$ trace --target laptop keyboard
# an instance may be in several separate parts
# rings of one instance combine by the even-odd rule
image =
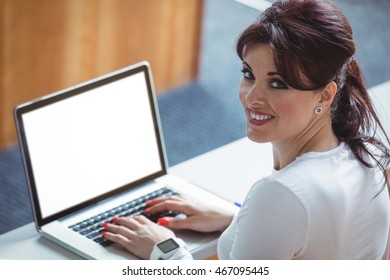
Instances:
[[[112,242],[104,238],[101,233],[104,230],[103,223],[107,222],[111,222],[113,217],[144,215],[148,218],[154,222],[157,222],[158,218],[162,217],[171,216],[175,216],[180,213],[170,211],[156,215],[148,215],[143,212],[147,200],[156,198],[157,197],[165,197],[174,195],[178,195],[178,193],[168,188],[170,187],[165,187],[160,189],[134,200],[128,202],[104,212],[70,226],[68,227],[76,232],[100,244],[105,247],[113,243]]]

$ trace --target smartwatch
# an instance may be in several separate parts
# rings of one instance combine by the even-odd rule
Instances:
[[[154,245],[150,258],[150,260],[168,259],[176,253],[178,249],[185,247],[186,247],[184,242],[181,239],[177,238],[170,238],[166,240],[161,242]]]

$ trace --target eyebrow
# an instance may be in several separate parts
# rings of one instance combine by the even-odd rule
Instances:
[[[268,72],[267,75],[270,76],[276,76],[274,75],[282,76],[277,72]]]
[[[281,76],[278,72],[272,71],[270,72],[268,72],[267,75],[269,76],[273,76],[277,75],[281,77]],[[243,61],[243,64],[248,67],[251,71],[253,71],[249,64],[247,62]]]
[[[247,62],[243,61],[243,64],[247,66],[251,71],[253,71],[249,64]]]

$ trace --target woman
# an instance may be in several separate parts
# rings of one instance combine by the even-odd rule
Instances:
[[[105,237],[120,244],[141,258],[149,259],[155,244],[175,236],[171,229],[185,228],[201,231],[222,231],[218,246],[218,258],[223,259],[381,259],[384,255],[390,223],[390,209],[389,196],[386,190],[386,169],[390,162],[389,139],[385,136],[386,146],[376,136],[377,127],[385,134],[373,108],[358,65],[354,58],[355,50],[351,27],[345,17],[332,3],[322,0],[282,0],[276,2],[254,23],[245,30],[238,39],[237,52],[243,62],[242,77],[239,94],[247,119],[247,136],[253,141],[261,143],[272,142],[274,161],[274,171],[272,175],[255,183],[237,215],[178,197],[158,198],[148,202],[145,212],[152,214],[167,210],[179,211],[187,215],[187,219],[162,218],[157,225],[142,217],[117,218],[114,223],[106,225]],[[178,259],[192,258],[184,247],[165,258]]]

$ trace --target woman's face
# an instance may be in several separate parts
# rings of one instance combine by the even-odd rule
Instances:
[[[243,75],[241,80],[239,93],[241,101],[247,117],[247,137],[253,141],[262,143],[266,142],[279,143],[298,141],[308,133],[314,124],[315,120],[319,116],[314,113],[314,109],[318,106],[320,98],[320,94],[313,91],[307,91],[297,90],[290,87],[285,83],[277,72],[270,48],[265,44],[252,44],[247,48],[243,61]]]

